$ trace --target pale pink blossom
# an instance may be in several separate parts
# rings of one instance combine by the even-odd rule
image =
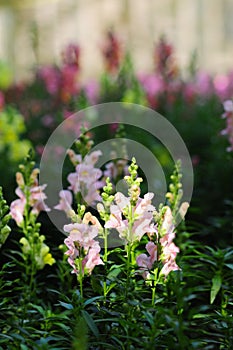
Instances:
[[[142,237],[145,233],[152,233],[156,232],[155,226],[152,223],[154,207],[151,203],[151,199],[153,198],[153,195],[149,193],[144,196],[144,198],[139,197],[135,207],[131,207],[130,198],[125,196],[119,191],[115,196],[115,201],[116,205],[111,205],[110,210],[110,216],[109,221],[106,222],[105,227],[108,228],[115,228],[119,233],[120,238],[127,242],[140,241]],[[125,219],[121,216],[124,215]]]
[[[99,158],[102,154],[103,153],[99,150],[98,150],[91,152],[92,153],[86,155],[83,162],[84,162],[84,164],[90,165],[94,166],[97,162]]]
[[[90,274],[96,265],[102,265],[104,264],[101,258],[100,257],[100,246],[98,245],[99,246],[95,245],[97,246],[90,248],[90,249],[87,256],[87,260],[85,264],[85,270],[86,270],[88,274]]]
[[[59,193],[60,199],[59,204],[54,207],[54,209],[61,210],[63,211],[69,216],[72,210],[72,200],[73,202],[72,193],[68,190],[61,190]]]
[[[79,182],[83,182],[87,184],[90,184],[97,181],[101,176],[102,175],[102,171],[100,169],[94,168],[93,167],[91,164],[79,164],[78,166],[77,164],[76,170]]]
[[[38,182],[36,181],[36,185],[31,187],[30,190],[30,192],[29,203],[32,208],[32,213],[36,215],[37,215],[42,211],[50,211],[50,208],[46,205],[44,201],[47,197],[44,192],[43,192],[47,185],[46,184],[39,186],[37,184]]]
[[[163,248],[162,253],[163,257],[163,261],[167,262],[167,261],[171,260],[175,260],[177,255],[178,252],[179,254],[179,249],[172,241],[170,244],[166,244]]]
[[[133,234],[133,240],[138,240],[139,242],[145,233],[150,233],[152,234],[156,232],[155,226],[152,224],[151,223],[151,222],[153,218],[152,213],[148,212],[145,212],[141,217],[134,222],[132,230]]]
[[[82,223],[75,223],[73,224],[69,224],[64,226],[64,231],[70,234],[65,240],[65,243],[69,250],[64,254],[68,255],[68,260],[69,264],[73,267],[73,273],[79,274],[81,272],[83,275],[86,271],[89,275],[96,265],[104,264],[100,256],[100,249],[99,242],[93,239],[98,235],[98,226],[90,225]],[[82,271],[79,271],[79,266],[77,266],[76,259],[78,258],[82,260]]]
[[[152,265],[150,259],[151,258],[144,253],[142,253],[136,258],[136,262],[140,269],[142,273],[141,274],[144,279],[148,279],[150,276],[150,272],[148,271],[152,269]]]
[[[91,205],[98,201],[102,200],[99,194],[99,189],[105,185],[105,182],[100,180],[103,172],[99,169],[94,167],[95,163],[97,162],[100,155],[102,154],[101,151],[95,151],[86,156],[83,161],[80,157],[76,156],[74,152],[69,151],[69,155],[73,164],[76,160],[81,161],[76,167],[74,173],[70,173],[67,179],[70,184],[69,189],[73,191],[76,194],[80,192],[83,198],[87,204]]]
[[[135,213],[135,214],[139,215],[139,216],[144,214],[145,212],[152,213],[155,209],[151,202],[154,196],[154,194],[149,192],[150,193],[145,194],[144,197],[145,198],[139,198],[139,199],[136,206]]]
[[[166,209],[164,216],[163,222],[161,228],[162,231],[164,231],[168,233],[172,231],[173,231],[174,227],[173,217],[170,207],[167,206]]]
[[[34,183],[29,189],[29,204],[31,208],[31,213],[38,216],[41,211],[50,211],[50,210],[44,201],[47,197],[43,191],[45,189],[46,185],[38,186],[38,181],[35,177],[34,182]],[[16,221],[17,225],[19,225],[20,226],[23,221],[24,214],[26,203],[27,203],[25,194],[21,188],[17,187],[15,192],[19,198],[12,202],[10,207],[10,211],[12,218]],[[17,173],[18,175],[21,173]]]
[[[76,154],[72,149],[68,149],[67,154],[69,156],[70,160],[75,166],[80,163],[82,162],[82,156],[80,154]]]
[[[150,256],[150,258],[152,265],[156,260],[157,262],[157,245],[154,244],[154,242],[151,242],[151,241],[146,244],[146,249]]]
[[[174,260],[168,260],[164,265],[160,272],[160,276],[161,275],[167,276],[171,271],[176,271],[181,269],[179,267]]]
[[[16,222],[19,227],[23,221],[24,210],[25,208],[26,202],[26,198],[24,194],[20,188],[18,187],[15,192],[19,198],[13,201],[10,206],[10,213],[12,217]]]
[[[136,259],[137,264],[143,272],[142,275],[144,279],[146,279],[150,277],[150,272],[148,272],[152,269],[155,262],[156,260],[157,262],[157,245],[156,245],[152,242],[148,242],[146,246],[146,249],[149,254],[149,256],[144,253],[140,254]]]
[[[223,105],[225,112],[231,112],[229,113],[233,112],[233,101],[229,100],[225,100],[227,101],[223,102]]]
[[[121,192],[118,192],[115,194],[115,198],[114,198],[117,205],[119,209],[123,212],[126,207],[129,207],[130,203],[130,198],[125,196]]]

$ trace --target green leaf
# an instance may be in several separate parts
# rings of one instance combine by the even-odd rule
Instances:
[[[222,279],[218,272],[212,279],[212,284],[210,296],[210,302],[212,305],[222,285]]]
[[[198,314],[193,315],[193,319],[198,319],[202,318],[206,319],[207,318],[207,314],[202,314],[198,313]]]
[[[85,301],[84,304],[84,306],[86,306],[93,303],[93,302],[97,300],[100,300],[104,297],[100,296],[95,296],[97,297],[94,297]]]
[[[111,280],[112,279],[113,279],[117,278],[121,271],[121,266],[122,266],[124,265],[116,266],[118,265],[114,265],[111,269],[107,276],[107,278]]]
[[[73,305],[69,303],[64,303],[66,302],[59,301],[60,305],[69,310],[72,310],[73,309]]]
[[[225,266],[226,266],[232,270],[233,270],[233,264],[225,264]]]
[[[82,311],[82,315],[86,322],[88,326],[93,333],[98,339],[99,336],[99,332],[97,327],[92,317],[91,316],[87,311],[83,310]]]

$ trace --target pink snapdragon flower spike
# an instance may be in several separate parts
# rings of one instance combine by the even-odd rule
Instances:
[[[227,135],[230,145],[227,149],[228,152],[232,152],[233,150],[233,101],[229,100],[228,100],[224,102],[223,105],[225,112],[221,117],[226,119],[226,128],[223,130],[221,132],[222,135]]]
[[[164,275],[166,276],[168,275],[170,271],[181,270],[178,266],[175,261],[176,257],[179,252],[179,248],[177,247],[173,241],[175,237],[175,234],[172,213],[170,207],[166,207],[166,210],[161,228],[160,236],[159,240],[160,246],[161,251],[159,259],[163,262],[163,267],[160,272],[160,275]]]
[[[170,207],[165,207],[165,212],[163,216],[163,220],[158,229],[155,225],[156,231],[156,235],[148,234],[149,237],[157,242],[157,245],[153,241],[149,241],[146,246],[146,249],[149,254],[149,257],[145,254],[141,254],[137,257],[136,261],[141,271],[143,271],[142,275],[144,279],[151,279],[151,275],[150,273],[154,267],[155,262],[162,262],[162,267],[159,273],[158,278],[161,276],[167,276],[171,271],[180,270],[179,266],[177,265],[175,260],[177,255],[179,252],[179,248],[174,244],[173,239],[175,238],[175,234],[172,213]]]
[[[69,250],[64,254],[68,255],[68,263],[73,267],[72,273],[84,275],[85,274],[90,274],[96,265],[102,265],[104,264],[100,256],[100,251],[101,249],[98,241],[94,240],[98,234],[98,227],[93,225],[89,225],[84,223],[76,223],[72,224],[64,225],[64,231],[70,234],[69,235],[64,242]],[[79,261],[81,261],[82,271],[80,270],[80,266]]]
[[[17,173],[16,176],[17,182],[19,186],[17,187],[15,192],[19,198],[19,199],[14,200],[11,204],[10,208],[10,212],[12,217],[16,222],[19,227],[23,223],[24,219],[25,208],[27,204],[30,206],[31,210],[30,213],[36,216],[38,216],[41,211],[50,211],[50,209],[44,202],[47,197],[44,192],[46,185],[38,186],[38,180],[36,177],[38,173],[34,171],[31,176],[33,180],[32,186],[28,187],[24,186],[24,181],[21,173]],[[28,203],[27,203],[27,199],[26,192],[28,192]]]
[[[102,154],[101,151],[94,151],[87,155],[83,160],[81,156],[77,156],[73,151],[69,154],[72,162],[80,162],[76,165],[75,172],[69,174],[67,179],[70,184],[69,189],[75,193],[73,194],[81,193],[84,199],[87,204],[92,205],[98,201],[102,201],[99,191],[105,184],[105,181],[100,180],[103,174],[101,170],[94,167],[99,158]]]
[[[152,192],[147,194],[142,198],[139,197],[137,202],[135,206],[131,206],[130,197],[124,196],[121,192],[117,192],[115,196],[115,201],[116,205],[111,205],[110,210],[110,219],[105,223],[105,228],[115,228],[119,233],[120,238],[126,242],[132,243],[136,241],[140,241],[144,234],[151,232],[155,233],[155,228],[152,223],[154,207],[151,203],[153,196]],[[122,215],[126,218],[127,219],[123,219]]]

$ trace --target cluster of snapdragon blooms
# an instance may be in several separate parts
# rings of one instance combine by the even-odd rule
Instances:
[[[106,184],[106,175],[114,181],[121,173],[125,171],[125,161],[118,160],[107,164],[105,171],[95,167],[97,161],[102,154],[99,150],[85,154],[90,150],[92,143],[88,134],[83,133],[75,145],[81,154],[77,154],[70,148],[67,153],[71,162],[75,168],[75,172],[70,173],[67,178],[69,185],[67,190],[63,190],[59,192],[60,199],[59,204],[55,206],[55,209],[64,211],[73,223],[64,226],[64,230],[68,235],[64,242],[69,250],[64,254],[68,255],[68,262],[72,267],[72,272],[77,274],[81,285],[83,278],[86,274],[90,274],[96,265],[104,264],[100,256],[100,245],[96,238],[103,234],[104,230],[98,219],[89,212],[85,212],[87,205],[92,206],[98,202],[102,202],[102,198],[99,190],[104,188]],[[73,202],[77,203],[76,213],[72,206]]]
[[[225,112],[221,115],[223,116],[221,117],[226,119],[226,128],[223,130],[221,132],[222,135],[227,135],[230,145],[231,146],[227,147],[227,151],[229,152],[233,151],[233,102],[230,100],[228,100],[224,102],[223,105]]]
[[[154,265],[161,261],[163,265],[159,275],[163,275],[167,276],[170,271],[180,270],[175,261],[179,248],[175,245],[173,241],[175,237],[174,224],[174,219],[170,207],[164,206],[157,212],[154,206],[152,205],[153,193],[146,193],[142,199],[140,196],[140,184],[143,180],[137,174],[138,167],[134,158],[129,168],[130,175],[124,176],[129,188],[127,197],[120,192],[116,192],[114,199],[115,204],[112,204],[110,208],[111,215],[109,220],[104,226],[108,228],[115,228],[119,232],[119,236],[125,244],[129,246],[135,243],[139,243],[144,235],[148,236],[149,241],[146,245],[146,250],[149,256],[144,253],[137,256],[136,260],[137,264],[143,272],[142,274],[144,278],[150,278],[149,271],[153,269]]]
[[[138,175],[138,167],[134,157],[128,169],[128,175],[124,176],[124,180],[128,187],[128,197],[121,192],[113,193],[114,186],[110,178],[104,178],[105,171],[95,168],[95,164],[101,155],[100,151],[90,152],[87,156],[78,155],[72,150],[68,150],[68,154],[72,163],[76,166],[76,172],[68,175],[69,189],[60,191],[60,203],[54,208],[64,211],[72,222],[64,227],[64,232],[69,235],[64,242],[68,249],[65,253],[68,257],[68,262],[72,267],[72,272],[76,274],[79,280],[82,294],[82,282],[85,275],[90,275],[96,266],[106,264],[108,257],[108,237],[113,230],[117,231],[122,245],[124,249],[127,263],[126,269],[128,282],[134,267],[134,274],[140,274],[147,280],[164,280],[171,271],[175,271],[180,269],[176,262],[176,258],[179,248],[174,244],[175,234],[175,218],[179,209],[180,200],[182,195],[180,170],[177,165],[176,172],[172,176],[172,182],[167,197],[167,205],[161,205],[157,211],[152,202],[154,193],[147,193],[142,197],[140,187],[142,180]],[[92,205],[97,202],[97,212],[104,224],[100,224],[99,218],[87,211],[86,203]],[[137,249],[142,238],[148,241],[143,252]],[[98,238],[104,239],[104,248],[102,253]],[[90,196],[88,191],[92,188],[96,189]],[[187,210],[187,206],[182,204],[182,211]],[[77,207],[73,210],[75,201]]]
[[[39,186],[38,179],[39,169],[34,167],[35,163],[29,159],[28,159],[24,165],[20,165],[20,171],[16,173],[16,181],[18,186],[15,192],[19,198],[13,201],[10,206],[10,214],[23,234],[23,236],[19,241],[22,245],[22,251],[24,260],[32,267],[31,273],[34,274],[38,269],[43,269],[46,264],[50,265],[54,264],[55,260],[51,255],[49,247],[44,243],[45,239],[45,235],[40,235],[40,224],[37,219],[41,211],[48,211],[50,210],[44,202],[47,197],[44,192],[46,185]]]

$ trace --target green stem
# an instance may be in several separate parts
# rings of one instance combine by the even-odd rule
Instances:
[[[130,281],[131,272],[132,258],[132,254],[131,256],[132,250],[132,246],[133,236],[132,238],[133,232],[133,209],[132,204],[130,204],[129,209],[128,221],[129,223],[129,230],[128,243],[126,246],[125,250],[126,250],[127,257],[126,274],[127,272],[126,279],[126,299],[128,298],[128,294]]]
[[[152,304],[151,302],[152,306],[154,306],[155,300],[155,293],[156,289],[154,285],[152,288]]]
[[[153,276],[154,274],[154,277],[152,282],[153,284],[151,290],[152,288],[152,306],[154,306],[155,300],[156,291],[157,279],[158,270],[157,267],[154,271]]]
[[[79,271],[78,278],[80,286],[80,291],[81,299],[83,299],[83,280],[82,265],[82,258],[80,258],[78,259],[79,263]]]
[[[106,263],[108,259],[108,231],[105,227],[104,232],[104,258],[103,256],[104,263]]]
[[[104,229],[104,253],[103,260],[106,268],[106,264],[108,259],[108,230],[106,229]],[[107,283],[105,278],[103,285],[104,299],[104,301],[106,301],[107,291]]]
[[[127,254],[127,258],[126,273],[127,274],[126,277],[126,291],[125,289],[126,294],[125,295],[126,299],[128,298],[129,286],[130,282],[131,270],[131,252],[132,244],[129,242],[126,247]]]

